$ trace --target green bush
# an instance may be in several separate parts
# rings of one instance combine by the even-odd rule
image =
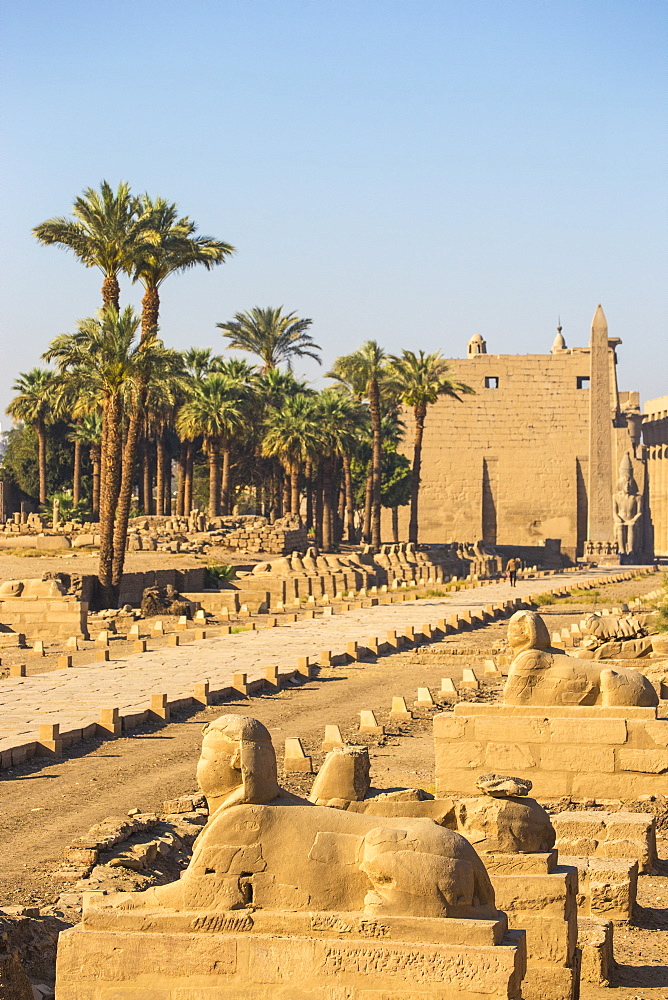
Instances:
[[[206,566],[206,583],[208,588],[216,589],[221,582],[228,582],[236,578],[236,569],[234,565],[228,564],[221,564],[211,563]]]

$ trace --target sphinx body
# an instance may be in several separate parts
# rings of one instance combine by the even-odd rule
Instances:
[[[658,697],[649,679],[633,669],[603,669],[594,661],[574,658],[551,646],[548,631],[541,617],[533,612],[521,611],[513,614],[508,627],[508,641],[515,654],[504,690],[504,705],[559,705],[563,706],[586,705],[652,707],[658,705]]]
[[[206,730],[198,770],[198,782],[210,805],[210,820],[198,838],[190,865],[178,882],[137,893],[121,893],[109,898],[109,907],[122,910],[155,909],[227,911],[251,907],[257,908],[436,917],[494,918],[496,914],[493,889],[481,860],[465,838],[427,818],[385,817],[350,813],[315,805],[281,790],[277,783],[275,755],[268,731],[256,720],[239,716],[223,716]]]

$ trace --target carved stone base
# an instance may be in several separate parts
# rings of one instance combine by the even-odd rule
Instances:
[[[238,910],[218,912],[122,911],[87,905],[83,924],[63,933],[59,939],[56,989],[59,1000],[316,1000],[517,1000],[521,995],[521,981],[525,971],[524,933],[509,933],[503,913],[498,920],[472,920],[399,917],[371,917],[349,912],[292,912]]]

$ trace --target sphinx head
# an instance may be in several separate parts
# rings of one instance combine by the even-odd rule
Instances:
[[[548,650],[551,644],[548,630],[542,618],[537,613],[529,611],[518,611],[510,618],[508,626],[508,642],[516,655],[530,649]]]
[[[198,785],[208,800],[210,815],[224,805],[248,803],[262,804],[272,801],[279,793],[275,752],[269,733],[262,723],[250,717],[230,714],[220,717],[205,727],[200,759],[197,768]]]

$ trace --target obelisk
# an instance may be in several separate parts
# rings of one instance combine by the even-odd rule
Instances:
[[[588,496],[588,539],[592,541],[607,541],[613,539],[612,506],[612,413],[611,409],[608,331],[607,322],[600,303],[592,320],[590,347],[590,398],[589,421],[589,473]]]

